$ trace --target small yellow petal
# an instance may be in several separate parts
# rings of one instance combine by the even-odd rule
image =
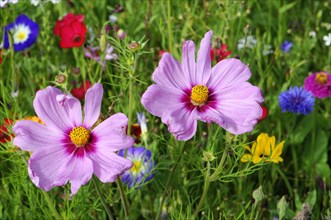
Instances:
[[[246,162],[251,161],[252,157],[252,155],[248,154],[246,154],[242,156],[241,161],[242,162]]]
[[[261,157],[257,156],[254,155],[253,158],[253,163],[255,164],[259,163],[262,159]]]

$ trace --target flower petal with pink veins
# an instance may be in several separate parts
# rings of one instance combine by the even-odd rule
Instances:
[[[181,66],[177,60],[173,58],[171,54],[167,53],[164,53],[161,59],[157,68],[154,72],[152,76],[153,80],[154,81],[160,85],[166,87],[170,90],[179,90],[183,91],[187,89],[190,89],[191,87],[188,80],[185,76],[182,70]]]
[[[31,178],[34,184],[38,183],[37,187],[39,187],[44,190],[47,191],[51,190],[53,187],[65,185],[68,181],[70,172],[68,172],[68,167],[67,165],[72,158],[66,151],[65,147],[56,147],[37,150],[31,156],[29,161],[29,165],[31,172],[33,178]],[[39,178],[39,184],[37,179]]]
[[[173,108],[174,105],[180,104],[183,93],[180,91],[176,90],[172,90],[161,85],[155,84],[152,85],[148,87],[148,88],[143,95],[141,101],[144,107],[152,114],[156,116],[161,117],[164,111],[169,110],[167,109]]]
[[[229,99],[227,100],[220,101],[216,108],[210,108],[201,116],[203,121],[204,120],[208,122],[212,121],[218,124],[228,131],[232,133],[237,135],[252,131],[258,120],[258,119],[262,114],[262,110],[259,104],[253,100]]]
[[[78,126],[82,124],[82,109],[80,101],[76,98],[70,94],[66,94],[62,93],[59,89],[58,93],[59,92],[57,96],[56,97],[57,101],[59,102],[62,107],[64,107],[71,121],[73,122],[74,126]]]
[[[229,59],[225,59],[216,64],[212,69],[212,74],[210,79],[208,83],[208,87],[212,88],[215,91],[219,90],[234,84],[239,84],[245,82],[251,77],[251,73],[248,67],[243,63],[240,60],[233,58]]]
[[[47,127],[36,122],[31,121],[27,120],[22,120],[17,122],[13,127],[13,130],[16,136],[13,141],[14,145],[17,146],[23,150],[30,151],[34,151],[40,149],[59,146],[60,141],[64,138],[64,133],[57,130],[51,130]]]
[[[86,184],[91,178],[93,174],[93,164],[91,160],[85,155],[83,157],[79,156],[81,157],[72,156],[72,158],[67,165],[68,169],[68,173],[71,170],[69,177],[71,185],[71,193],[75,195],[81,186]]]
[[[99,151],[97,146],[96,151],[92,153],[88,153],[88,157],[93,161],[93,165],[94,173],[100,180],[100,181],[105,183],[108,182],[113,182],[122,174],[133,166],[132,162],[129,160],[125,158],[121,157],[114,153],[108,152]]]
[[[60,131],[65,131],[70,129],[75,126],[72,120],[71,120],[65,107],[61,105],[62,104],[57,101],[56,97],[59,93],[64,94],[59,90],[50,86],[45,89],[41,90],[37,92],[33,103],[35,111],[40,119],[49,127],[52,129]]]
[[[177,106],[177,108],[176,109],[172,109],[165,112],[164,113],[161,118],[163,123],[167,124],[169,132],[170,132],[174,135],[177,140],[181,140],[185,141],[188,140],[193,137],[195,133],[197,128],[196,112],[195,108],[193,111],[189,110],[182,106]]]
[[[195,52],[195,46],[194,42],[189,40],[189,41],[184,42],[182,49],[182,68],[183,72],[187,79],[190,83],[191,88],[192,87],[196,85],[195,74],[196,76],[196,71]]]
[[[85,97],[84,113],[85,113],[84,121],[84,125],[87,129],[91,128],[98,119],[100,115],[101,105],[103,93],[103,89],[101,84],[97,82],[94,86],[87,90]]]
[[[211,73],[211,59],[210,55],[211,45],[211,40],[213,33],[213,31],[208,31],[205,35],[203,39],[201,40],[200,47],[198,52],[196,69],[195,76],[195,84],[206,84],[210,77]]]
[[[104,121],[95,128],[92,133],[96,138],[95,147],[105,152],[112,152],[117,151],[121,149],[126,149],[132,147],[134,144],[134,139],[126,134],[128,123],[128,119],[123,113],[118,113],[113,115]]]

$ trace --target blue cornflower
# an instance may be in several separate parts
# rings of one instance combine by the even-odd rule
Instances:
[[[282,112],[293,112],[293,113],[306,115],[313,111],[313,107],[315,103],[315,98],[313,97],[311,92],[305,90],[301,87],[292,87],[287,91],[282,92],[279,96],[279,104],[282,110]]]
[[[13,44],[15,52],[16,51],[20,51],[25,49],[31,46],[36,40],[39,33],[39,25],[30,19],[30,18],[23,14],[22,14],[16,18],[15,22],[12,23],[4,27],[4,48],[8,49],[10,46],[9,37],[8,35],[10,34],[13,40]]]
[[[122,181],[130,187],[136,187],[149,180],[154,176],[153,172],[152,172],[155,166],[155,162],[153,162],[151,152],[143,147],[133,147],[128,149],[127,148],[126,158],[132,161],[133,165],[131,169],[122,174]],[[118,154],[120,156],[124,157],[125,153],[125,150],[120,150]]]
[[[281,46],[281,50],[284,52],[289,52],[291,49],[293,45],[293,43],[289,41],[285,40]]]

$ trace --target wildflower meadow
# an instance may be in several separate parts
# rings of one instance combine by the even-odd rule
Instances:
[[[0,187],[0,219],[180,219],[242,219],[301,220],[316,219],[326,220],[331,218],[331,18],[331,2],[327,0],[147,0],[0,0]]]

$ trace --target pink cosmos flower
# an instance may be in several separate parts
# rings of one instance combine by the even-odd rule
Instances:
[[[46,125],[42,125],[28,120],[23,120],[18,122],[14,125],[13,130],[16,135],[13,143],[23,150],[32,151],[32,155],[29,160],[28,170],[31,179],[36,186],[48,192],[52,187],[65,185],[70,179],[72,195],[77,193],[78,189],[89,181],[94,173],[102,182],[113,182],[123,173],[132,167],[132,162],[115,154],[118,150],[130,148],[134,143],[134,139],[126,135],[126,129],[128,122],[127,117],[121,113],[117,113],[94,127],[99,117],[103,92],[102,84],[96,83],[93,87],[88,90],[85,97],[84,116],[83,120],[80,101],[72,96],[64,93],[53,87],[48,87],[45,89],[38,91],[34,100],[34,108],[38,116]]]
[[[313,96],[314,96],[321,99],[324,98],[330,97],[331,95],[331,74],[326,72],[317,72],[315,73],[310,75],[305,79],[304,86],[305,90],[312,92]]]
[[[241,134],[252,130],[263,113],[260,104],[263,100],[260,89],[247,82],[251,75],[249,68],[238,59],[226,59],[221,61],[211,68],[211,58],[210,56],[212,31],[208,31],[205,35],[201,42],[196,62],[195,60],[195,45],[193,41],[187,41],[183,44],[182,53],[182,62],[181,64],[168,53],[164,53],[158,67],[154,72],[152,77],[156,84],[150,85],[142,97],[142,103],[147,110],[152,114],[161,117],[163,123],[167,124],[169,131],[175,135],[176,139],[181,140],[187,140],[193,137],[197,128],[197,121],[200,120],[208,123],[214,122],[233,134]]]

